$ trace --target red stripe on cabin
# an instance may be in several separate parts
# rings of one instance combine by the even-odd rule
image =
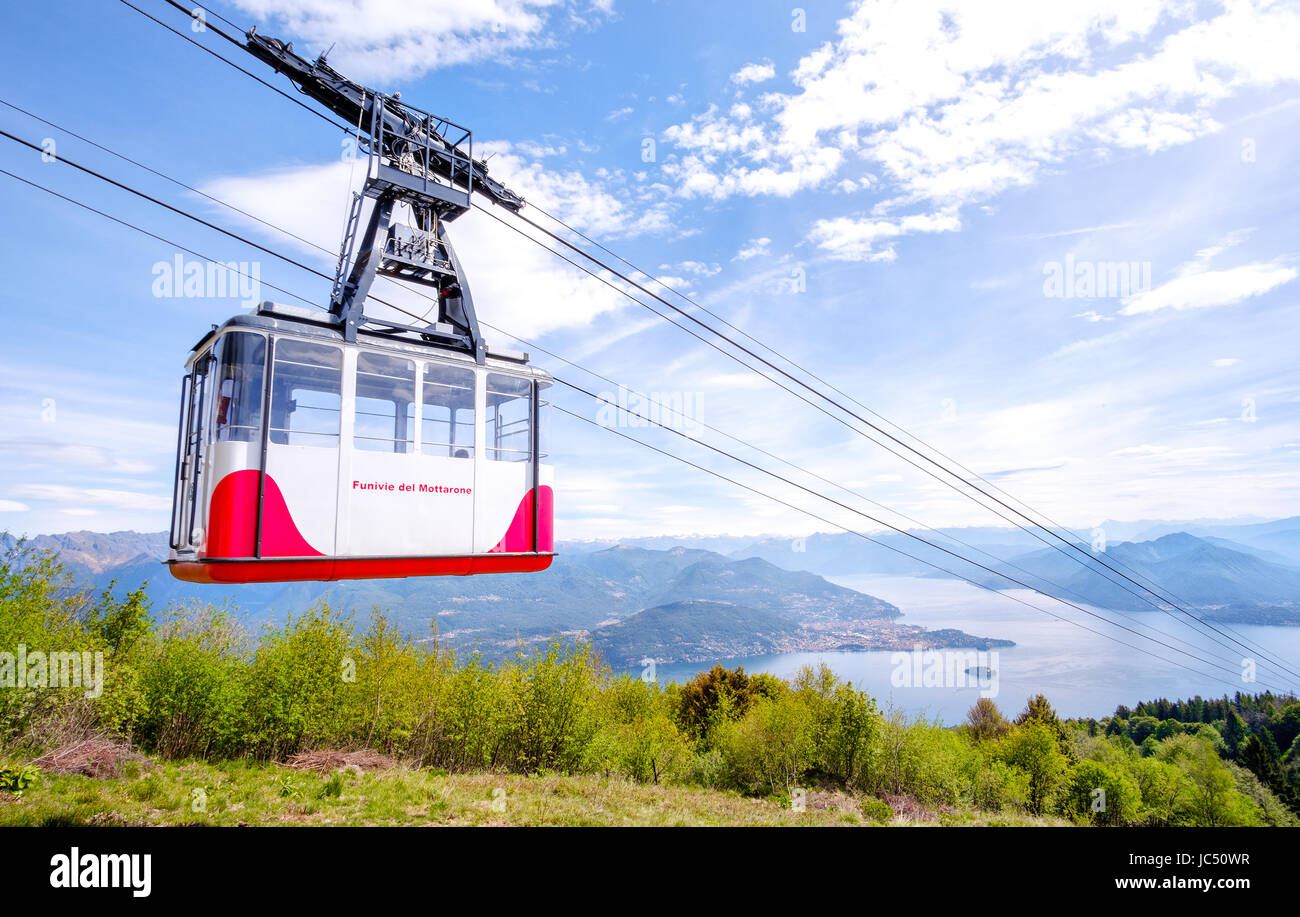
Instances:
[[[532,544],[533,536],[532,518],[533,506],[533,490],[529,490],[519,504],[514,517],[507,531],[490,553],[539,551],[550,552],[554,550],[553,525],[553,491],[550,486],[542,485],[538,488],[538,501],[539,513],[537,522],[538,544],[535,548]]]
[[[207,542],[202,557],[223,558],[253,557],[256,552],[259,472],[255,470],[240,470],[227,475],[216,486],[211,499]],[[267,474],[263,504],[262,533],[262,557],[308,557],[325,555],[311,546],[301,534],[274,479]]]

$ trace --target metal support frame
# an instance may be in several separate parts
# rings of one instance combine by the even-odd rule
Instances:
[[[474,159],[472,131],[465,127],[402,102],[399,95],[384,95],[347,79],[327,64],[323,55],[313,63],[294,53],[291,44],[248,30],[245,50],[287,77],[304,93],[352,125],[357,125],[367,156],[367,176],[363,193],[354,197],[340,254],[330,309],[349,343],[354,341],[361,326],[375,326],[379,331],[415,333],[431,343],[471,353],[481,365],[487,356],[465,276],[443,226],[469,210],[474,191],[515,213],[525,205],[520,196],[489,176],[486,161]],[[364,306],[376,274],[438,288],[438,319],[426,329],[365,317]],[[397,232],[391,222],[397,204],[409,205],[420,228]],[[366,199],[375,201],[359,247],[356,240]],[[441,291],[454,284],[462,295],[444,297]],[[422,248],[435,257],[421,256]]]

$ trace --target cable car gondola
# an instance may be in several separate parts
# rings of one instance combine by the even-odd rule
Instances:
[[[173,576],[190,582],[242,583],[540,571],[553,560],[553,472],[545,453],[546,394],[552,379],[521,354],[491,350],[482,340],[468,286],[444,226],[469,209],[472,191],[517,211],[523,200],[487,177],[484,163],[473,159],[469,130],[348,82],[320,60],[309,65],[282,43],[250,34],[249,46],[330,108],[368,125],[368,174],[362,193],[355,196],[328,313],[264,302],[254,313],[235,316],[202,337],[188,358],[182,389],[169,564]],[[437,320],[426,325],[404,324],[367,315],[363,307],[376,274],[436,290]],[[366,204],[371,206],[364,233],[357,237]],[[405,207],[411,220],[393,220],[394,210]]]

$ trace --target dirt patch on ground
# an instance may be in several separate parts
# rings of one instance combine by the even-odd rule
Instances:
[[[909,795],[899,795],[887,794],[882,797],[884,802],[893,810],[895,818],[911,821],[936,821],[938,817],[936,811],[926,806],[914,797]]]
[[[301,753],[293,756],[286,762],[286,766],[300,770],[310,770],[322,773],[335,771],[342,769],[362,771],[391,769],[397,764],[393,759],[376,751],[363,749],[354,751],[319,750]]]
[[[115,778],[121,776],[121,764],[130,761],[144,763],[148,760],[133,750],[128,745],[108,739],[90,738],[66,744],[34,760],[32,764],[46,772],[62,775],[80,775],[96,778]]]
[[[841,790],[832,791],[815,789],[808,792],[806,799],[806,808],[814,810],[836,810],[846,813],[859,813],[861,804],[851,795]]]

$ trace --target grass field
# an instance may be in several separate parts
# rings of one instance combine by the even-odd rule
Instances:
[[[18,796],[0,791],[0,826],[80,825],[421,826],[868,826],[882,824],[863,815],[862,799],[840,792],[808,790],[800,812],[785,801],[680,785],[644,785],[617,778],[553,776],[524,776],[490,773],[449,775],[399,766],[363,772],[351,767],[326,773],[239,761],[224,763],[139,761],[122,762],[119,777],[103,778],[42,773]],[[1003,825],[1066,824],[1057,820],[959,810],[931,811],[908,808],[908,812],[888,819],[884,824]]]

